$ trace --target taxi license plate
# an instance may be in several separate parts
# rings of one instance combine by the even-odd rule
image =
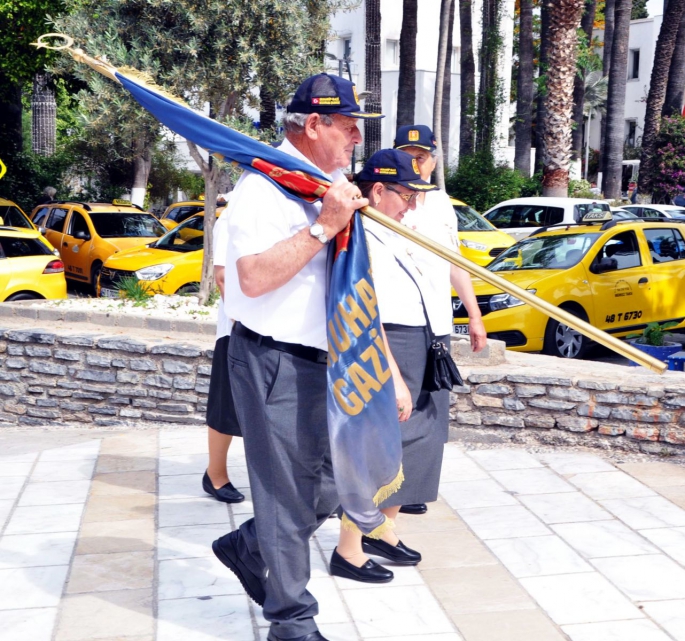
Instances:
[[[100,296],[106,298],[116,298],[116,299],[120,298],[120,294],[118,290],[114,290],[105,288],[101,288],[100,292]]]
[[[454,327],[453,332],[456,334],[468,335],[469,333],[469,328],[468,324],[455,324]]]

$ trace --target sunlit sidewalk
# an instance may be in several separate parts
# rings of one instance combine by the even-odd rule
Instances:
[[[327,563],[338,536],[338,519],[330,519],[311,541],[312,589],[320,604],[319,627],[330,641],[380,640],[387,641],[663,641],[685,638],[685,467],[656,462],[614,466],[597,455],[560,451],[538,454],[510,448],[470,451],[448,444],[441,482],[441,499],[424,516],[400,516],[397,532],[404,543],[421,551],[424,559],[418,567],[391,567],[396,577],[392,583],[375,587],[329,576]],[[39,430],[14,434],[0,461],[0,641],[263,641],[269,626],[233,576],[212,555],[210,542],[250,517],[252,509],[241,439],[236,439],[230,454],[232,482],[248,496],[246,502],[230,507],[203,494],[200,481],[206,465],[205,429],[122,432],[73,432],[49,439]]]

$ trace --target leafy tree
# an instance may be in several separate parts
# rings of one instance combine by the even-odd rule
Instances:
[[[665,101],[671,63],[675,48],[681,19],[685,11],[685,0],[670,0],[667,4],[662,24],[655,48],[655,54],[647,99],[640,165],[641,169],[638,179],[638,191],[648,194],[652,191],[652,177],[653,173],[652,165],[655,159],[656,142],[661,122],[661,113]]]
[[[88,54],[104,54],[113,64],[135,67],[149,80],[184,98],[192,107],[203,110],[208,108],[209,116],[221,121],[240,115],[245,105],[257,106],[256,92],[264,86],[274,100],[284,102],[303,77],[321,68],[320,45],[330,11],[345,4],[340,0],[263,0],[257,3],[247,0],[179,0],[173,3],[154,1],[143,3],[132,0],[66,0],[76,4],[73,15],[59,20],[58,24],[72,33],[89,35]],[[151,140],[159,135],[158,124],[142,112],[120,88],[83,70],[91,86],[90,108],[93,113],[124,112],[126,122],[119,121],[114,130],[122,143],[120,151],[130,150],[130,157],[136,159],[144,152],[151,153]],[[194,144],[188,142],[189,151],[201,170],[205,183],[205,246],[200,296],[204,301],[213,288],[212,245],[217,194],[226,169],[224,163],[205,158]]]
[[[650,17],[647,8],[647,0],[633,0],[632,5],[631,11],[631,15],[630,19],[633,20],[644,19]]]
[[[654,194],[653,200],[657,202],[670,202],[673,197],[685,192],[685,117],[677,115],[663,119],[656,146],[655,161],[652,170],[651,182],[653,186]]]
[[[446,52],[444,63],[444,73],[442,89],[442,124],[441,129],[443,160],[443,174],[444,172],[444,167],[448,165],[451,116],[451,97],[452,63],[453,39],[455,12],[455,6],[458,0],[451,0],[448,22]]]
[[[497,72],[499,57],[501,53],[502,43],[500,28],[502,5],[502,0],[483,0],[482,38],[479,56],[480,62],[480,82],[476,105],[476,122],[475,145],[476,151],[494,153],[496,123],[498,106],[503,99],[500,79]]]

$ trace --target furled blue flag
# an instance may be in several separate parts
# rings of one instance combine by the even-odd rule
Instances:
[[[360,214],[356,213],[348,229],[336,237],[336,254],[333,262],[327,309],[329,355],[328,366],[328,424],[335,481],[344,513],[343,522],[346,527],[356,527],[367,535],[379,537],[389,523],[377,506],[398,489],[403,479],[401,466],[402,448],[394,388],[382,336],[368,253]],[[261,173],[289,197],[311,202],[321,199],[330,185],[330,181],[310,165],[194,111],[189,107],[117,72],[116,77],[141,105],[171,130],[221,158],[232,161],[247,170]]]
[[[398,489],[403,480],[401,464],[402,450],[394,387],[383,338],[364,231],[359,211],[353,217],[347,232],[338,234],[327,305],[328,367],[328,426],[336,485],[344,512],[343,525],[350,528],[352,523],[365,534],[379,538],[387,525],[386,519],[377,506]]]

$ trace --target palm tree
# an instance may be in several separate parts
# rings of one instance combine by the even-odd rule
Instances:
[[[442,100],[442,127],[441,132],[444,167],[448,165],[451,116],[451,90],[452,68],[453,34],[456,0],[450,1],[450,8],[447,32],[447,36],[446,53],[444,65],[443,93]]]
[[[541,173],[543,168],[544,142],[544,128],[546,117],[546,106],[547,92],[546,88],[542,82],[540,82],[537,96],[536,117],[535,144],[536,148],[535,161],[535,173]],[[548,53],[550,41],[550,31],[549,27],[551,7],[547,2],[542,2],[540,9],[540,38],[539,71],[540,81],[546,76],[548,64]]]
[[[527,177],[530,176],[531,163],[530,162],[532,137],[532,106],[534,93],[533,66],[533,0],[520,0],[519,60],[517,83],[517,111],[515,125],[515,150],[514,167]]]
[[[622,163],[623,158],[625,101],[627,72],[629,32],[632,0],[615,0],[615,20],[609,76],[606,121],[605,144],[603,150],[603,178],[602,189],[606,198],[611,199],[617,199],[620,195]]]
[[[32,149],[34,153],[45,156],[54,155],[56,143],[56,103],[54,90],[50,76],[46,73],[37,73],[34,77],[31,102],[32,114]]]
[[[556,0],[553,9],[550,13],[550,39],[548,55],[547,88],[547,113],[544,127],[543,186],[543,196],[567,196],[568,189],[571,148],[573,97],[573,87],[576,70],[577,42],[577,30],[580,23],[584,0]]]
[[[475,64],[473,52],[472,13],[472,0],[454,0],[459,2],[459,18],[461,51],[460,56],[460,117],[459,140],[459,158],[461,159],[472,154],[474,150],[474,125],[475,103]]]
[[[479,56],[480,80],[476,108],[476,124],[475,147],[478,153],[492,153],[495,142],[497,110],[500,101],[499,80],[497,71],[501,45],[501,36],[499,26],[502,7],[502,0],[483,0],[482,33],[482,38]]]
[[[638,182],[638,193],[651,194],[655,160],[656,142],[661,122],[661,113],[665,100],[670,68],[680,24],[685,8],[685,0],[669,0],[665,10],[662,24],[656,45],[649,90],[647,99]]]
[[[417,10],[418,0],[403,0],[403,10],[399,46],[399,69],[397,107],[397,127],[414,124],[416,89],[416,43],[418,26],[417,17]]]
[[[584,101],[585,77],[589,70],[585,68],[579,68],[574,80],[574,90],[573,95],[574,103],[573,120],[576,124],[572,134],[572,146],[574,158],[581,158],[583,132],[582,123],[584,112]],[[592,40],[592,36],[597,0],[586,0],[585,9],[581,21],[581,28],[587,40],[588,46],[591,46]]]
[[[685,100],[685,11],[681,19],[670,69],[665,101],[662,111],[663,115],[670,116],[681,113]]]
[[[365,72],[366,84],[365,89],[369,94],[365,102],[366,111],[380,113],[382,109],[381,100],[381,63],[380,58],[381,44],[380,40],[381,24],[380,0],[366,0],[366,11]],[[381,148],[381,119],[364,119],[364,149],[365,157],[368,158]]]
[[[584,95],[583,114],[587,117],[584,178],[587,180],[588,175],[589,153],[589,142],[593,115],[597,114],[604,115],[606,105],[608,86],[608,78],[602,75],[602,71],[592,71],[585,76],[584,87]]]
[[[610,72],[614,33],[615,17],[615,0],[606,0],[604,11],[605,24],[603,41],[603,64],[602,68],[604,76],[608,77]],[[606,119],[604,116],[601,121],[600,138],[601,162],[602,171],[604,171],[605,147],[606,125]]]
[[[442,112],[445,66],[445,62],[447,54],[447,36],[449,24],[449,17],[451,5],[454,0],[442,0],[441,5],[439,40],[433,111],[433,130],[436,135],[437,146],[436,153],[436,164],[435,173],[436,183],[441,189],[445,189],[444,174],[444,161],[442,145]]]

